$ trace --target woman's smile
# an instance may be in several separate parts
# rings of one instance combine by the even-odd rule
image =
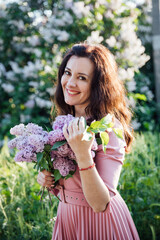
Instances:
[[[69,95],[76,95],[80,93],[79,91],[71,90],[67,88],[66,89]]]

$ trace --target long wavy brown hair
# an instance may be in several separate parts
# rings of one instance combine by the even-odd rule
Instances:
[[[82,43],[73,45],[73,47],[67,51],[59,68],[57,86],[55,96],[55,101],[58,113],[58,114],[75,114],[74,110],[74,106],[71,106],[65,103],[64,98],[63,92],[61,84],[61,78],[64,73],[65,68],[68,61],[72,56],[83,57],[89,58],[94,64],[94,76],[91,83],[91,89],[90,102],[85,111],[87,116],[91,116],[90,120],[99,120],[103,117],[108,113],[112,114],[122,123],[124,130],[124,134],[127,146],[126,148],[126,152],[129,152],[131,144],[133,137],[130,128],[131,113],[126,104],[125,89],[123,83],[118,79],[117,65],[112,54],[107,48],[100,44],[95,44]]]

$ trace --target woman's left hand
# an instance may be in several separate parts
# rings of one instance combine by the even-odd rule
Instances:
[[[77,160],[83,158],[84,158],[85,155],[89,153],[90,155],[91,153],[91,147],[94,140],[94,135],[93,133],[93,137],[90,141],[82,140],[83,136],[83,135],[85,132],[85,126],[84,117],[79,117],[81,118],[76,118],[72,121],[70,122],[68,128],[66,123],[63,128],[63,133],[68,143],[75,154],[77,159]]]

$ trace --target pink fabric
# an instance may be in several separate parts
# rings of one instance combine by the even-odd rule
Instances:
[[[58,208],[57,217],[53,231],[52,240],[138,240],[139,238],[138,234],[133,221],[131,217],[130,213],[124,201],[116,189],[117,187],[120,174],[124,158],[126,145],[124,140],[117,138],[113,132],[109,133],[110,139],[107,148],[106,154],[103,153],[102,146],[100,145],[97,153],[96,154],[95,161],[97,170],[110,192],[111,198],[106,210],[104,212],[96,213],[92,210],[84,196],[82,189],[80,177],[78,169],[77,170],[73,177],[66,180],[61,180],[60,183],[62,187],[60,191],[60,197],[62,201],[59,204]],[[115,127],[121,128],[120,122],[116,119]]]

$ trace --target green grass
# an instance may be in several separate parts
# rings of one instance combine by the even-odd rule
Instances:
[[[12,155],[8,152],[7,142],[5,142],[0,154],[0,239],[5,240],[30,240],[34,239],[39,240],[50,240],[51,238],[54,222],[52,219],[56,216],[57,206],[57,200],[53,195],[52,198],[53,206],[50,205],[47,193],[40,203],[40,196],[37,196],[41,186],[36,182],[37,174],[31,163],[15,163]],[[136,137],[131,154],[127,155],[123,167],[118,188],[121,194],[128,206],[138,230],[141,239],[146,240],[151,240],[160,239],[160,156],[160,134],[148,132],[149,133],[137,134]]]
[[[122,196],[126,202],[128,206],[138,230],[141,239],[145,240],[146,239],[160,239],[160,175],[160,133],[155,133],[148,132],[141,134],[137,134],[136,137],[131,154],[126,155],[126,159],[124,163],[123,168],[120,179],[119,186],[119,190]]]
[[[40,196],[37,196],[40,189],[40,185],[36,182],[37,172],[33,168],[33,164],[29,163],[15,163],[12,157],[10,157],[6,143],[5,144],[0,155],[0,239],[5,240],[19,240],[24,239],[28,240],[30,239],[43,240],[51,239],[51,236],[54,222],[52,219],[56,216],[57,206],[57,200],[53,195],[52,198],[53,205],[51,206],[47,193],[44,197],[42,202],[40,202]]]

